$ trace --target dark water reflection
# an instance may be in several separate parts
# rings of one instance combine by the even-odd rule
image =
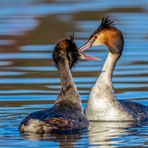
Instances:
[[[20,135],[17,128],[18,124],[25,115],[31,112],[41,109],[51,107],[56,97],[60,87],[58,75],[51,59],[52,50],[56,42],[62,38],[68,37],[69,33],[75,31],[77,45],[80,46],[84,43],[91,33],[97,26],[103,16],[109,16],[115,20],[118,27],[122,30],[125,37],[125,47],[123,55],[116,68],[113,79],[116,90],[117,97],[120,99],[130,99],[148,105],[148,31],[148,0],[127,1],[117,0],[112,1],[106,0],[79,1],[77,0],[40,0],[12,1],[1,0],[0,3],[0,86],[0,147],[56,147],[116,147],[133,147],[137,148],[144,147],[148,147],[148,124],[141,125],[132,125],[129,123],[105,123],[91,122],[89,132],[85,132],[77,135],[41,135]],[[107,52],[105,47],[97,47],[87,51],[91,54],[102,58],[103,60],[99,62],[95,61],[90,62],[80,62],[73,71],[73,76],[81,96],[84,108],[88,99],[89,92],[98,76],[106,56]]]

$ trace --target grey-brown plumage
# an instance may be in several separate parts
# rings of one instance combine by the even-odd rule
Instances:
[[[79,104],[74,103],[70,101],[66,101],[66,100],[64,101],[60,101],[60,102],[55,104],[52,108],[35,112],[34,112],[30,114],[26,117],[24,119],[21,123],[20,126],[20,131],[23,132],[27,132],[46,133],[52,132],[65,133],[71,133],[87,129],[88,126],[88,122],[85,116],[82,112],[82,110]]]
[[[55,103],[51,108],[34,112],[26,116],[21,123],[19,127],[21,133],[22,132],[26,132],[47,133],[52,132],[67,133],[71,133],[79,131],[88,128],[88,121],[83,113],[80,98],[76,88],[73,81],[70,69],[71,69],[74,64],[80,59],[81,59],[82,53],[78,50],[76,45],[74,42],[72,37],[69,39],[65,39],[58,42],[53,52],[53,60],[59,72],[61,81],[61,89],[57,99]]]

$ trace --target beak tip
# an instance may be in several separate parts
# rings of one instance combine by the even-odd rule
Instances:
[[[91,60],[89,61],[96,60],[98,61],[102,59],[92,56],[90,56],[85,54],[85,60]]]
[[[81,47],[80,46],[79,50],[81,53],[84,52],[91,47],[92,47],[92,43],[90,42],[87,43]],[[85,58],[83,59],[86,60],[92,60],[90,61],[94,60],[97,60],[98,61],[102,59],[95,57],[84,54],[83,54]]]
[[[88,43],[79,48],[80,51],[83,52],[87,50],[87,49],[91,47],[91,45],[92,44]]]
[[[103,60],[100,58],[98,58],[98,61]]]

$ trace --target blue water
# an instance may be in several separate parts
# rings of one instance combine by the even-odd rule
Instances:
[[[134,125],[130,123],[116,123],[90,122],[89,131],[80,134],[70,135],[54,135],[46,134],[41,136],[36,134],[20,134],[18,130],[18,126],[23,117],[29,113],[42,109],[51,107],[56,98],[60,88],[60,81],[55,67],[51,59],[52,50],[57,41],[62,38],[67,38],[71,32],[75,32],[76,43],[79,47],[85,43],[88,38],[98,25],[104,16],[110,16],[115,22],[117,27],[121,29],[125,38],[125,45],[123,54],[115,70],[113,80],[116,94],[118,99],[131,100],[148,105],[148,0],[112,0],[87,0],[83,1],[73,0],[27,0],[23,1],[13,0],[1,0],[0,3],[0,147],[5,148],[15,148],[20,147],[24,148],[35,147],[61,147],[65,148],[70,147],[88,147],[119,148],[123,147],[130,148],[139,148],[148,147],[148,123]],[[99,47],[94,47],[88,51],[88,53],[101,58],[101,61],[91,61],[79,62],[73,70],[73,76],[79,91],[83,104],[85,109],[90,90],[98,77],[107,54],[107,48],[103,46]]]

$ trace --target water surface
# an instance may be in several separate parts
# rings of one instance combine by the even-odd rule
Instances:
[[[18,126],[23,117],[28,114],[37,110],[51,107],[56,98],[60,88],[60,83],[57,71],[51,59],[52,50],[59,39],[68,37],[71,32],[75,32],[76,42],[79,47],[83,44],[99,24],[102,16],[109,16],[116,22],[116,26],[122,30],[125,38],[125,46],[123,54],[115,70],[113,79],[114,85],[118,99],[126,99],[135,101],[143,104],[148,105],[148,6],[148,0],[139,0],[135,1],[129,0],[116,0],[112,1],[108,0],[94,0],[90,1],[66,0],[33,0],[19,1],[15,0],[12,2],[8,0],[1,0],[0,3],[0,86],[0,147],[10,148],[17,147],[70,147],[102,147],[106,148],[113,147],[130,147],[135,148],[148,147],[148,123],[135,125],[128,123],[113,123],[91,122],[89,131],[80,134],[72,135],[51,135],[19,134]],[[79,91],[83,104],[84,108],[87,102],[90,90],[99,75],[107,54],[107,48],[103,47],[95,47],[89,50],[88,53],[102,58],[102,61],[91,61],[80,62],[73,70],[73,76]]]

